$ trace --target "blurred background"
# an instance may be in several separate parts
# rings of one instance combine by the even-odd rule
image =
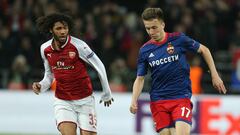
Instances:
[[[240,93],[240,0],[143,0],[139,1],[135,0],[57,0],[0,0],[0,94],[7,91],[22,92],[31,91],[31,85],[33,81],[41,81],[44,71],[42,61],[40,55],[40,45],[50,38],[40,34],[36,29],[36,19],[41,16],[56,12],[65,12],[71,15],[74,19],[75,26],[72,35],[84,40],[99,57],[103,62],[106,68],[111,88],[114,94],[125,94],[130,97],[132,85],[136,75],[136,62],[139,49],[149,38],[141,20],[141,13],[147,7],[159,7],[163,9],[165,15],[166,31],[171,32],[177,31],[182,32],[205,45],[210,49],[213,55],[217,69],[223,80],[228,90],[228,96],[233,95],[238,96]],[[206,64],[200,56],[192,54],[187,54],[188,59],[191,67],[191,76],[193,91],[193,95],[218,95],[218,93],[212,86],[211,77],[208,71]],[[96,72],[89,66],[89,74],[92,80],[95,92],[102,89]],[[143,92],[148,92],[151,85],[150,75],[147,75]]]
[[[43,66],[39,51],[40,45],[50,38],[45,37],[36,30],[36,19],[41,16],[56,12],[66,12],[73,16],[75,25],[73,35],[85,41],[92,48],[105,64],[109,78],[110,83],[113,91],[122,92],[131,92],[132,83],[136,76],[136,61],[139,49],[149,38],[146,34],[144,27],[141,20],[141,14],[144,8],[149,7],[161,7],[165,13],[166,31],[171,32],[176,31],[183,32],[205,45],[211,50],[214,57],[217,68],[229,90],[229,94],[240,93],[240,65],[239,61],[240,53],[239,49],[240,45],[240,13],[239,8],[240,4],[240,0],[197,0],[193,1],[189,0],[142,0],[141,2],[132,0],[131,1],[123,0],[119,1],[115,0],[91,0],[87,1],[83,0],[43,0],[39,1],[29,0],[0,0],[0,65],[0,88],[15,90],[25,90],[30,88],[32,82],[41,80],[43,76]],[[217,94],[211,85],[211,79],[206,65],[200,56],[189,54],[188,57],[191,64],[192,70],[191,78],[194,84],[193,89],[195,93],[210,93]],[[92,79],[95,91],[101,89],[96,72],[90,68],[89,73]],[[147,80],[144,91],[148,91],[150,84]]]

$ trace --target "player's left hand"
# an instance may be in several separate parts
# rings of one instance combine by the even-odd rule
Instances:
[[[100,100],[99,104],[100,102],[100,105],[103,101],[104,102],[104,106],[105,106],[109,107],[112,103],[113,101],[114,103],[114,99],[112,98],[109,100],[105,100],[107,101]]]
[[[219,93],[221,93],[226,94],[227,90],[224,85],[223,81],[222,80],[219,76],[215,76],[217,77],[212,77],[212,79],[213,87],[219,91]]]

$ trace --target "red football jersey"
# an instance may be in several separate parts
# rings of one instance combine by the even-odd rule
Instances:
[[[92,94],[92,86],[91,81],[86,68],[85,62],[87,62],[87,59],[93,56],[94,54],[92,50],[86,45],[86,43],[76,38],[69,36],[66,42],[63,46],[62,46],[60,51],[54,50],[52,46],[52,39],[45,43],[41,46],[41,54],[44,61],[45,71],[45,75],[47,71],[48,72],[51,72],[56,80],[57,81],[55,95],[57,98],[67,100],[76,100],[84,98]]]

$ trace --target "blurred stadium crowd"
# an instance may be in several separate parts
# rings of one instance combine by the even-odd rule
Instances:
[[[120,92],[131,91],[132,84],[136,74],[136,61],[139,49],[145,42],[149,40],[141,20],[141,13],[145,7],[161,7],[165,13],[166,31],[170,32],[177,31],[183,32],[209,47],[213,54],[217,68],[231,93],[240,93],[240,53],[239,49],[240,45],[240,0],[143,0],[139,1],[135,0],[71,0],[0,0],[0,89],[16,89],[21,90],[30,89],[32,82],[41,80],[43,75],[43,66],[39,51],[40,45],[50,37],[40,35],[35,26],[35,22],[38,17],[55,12],[65,12],[73,16],[75,24],[73,35],[85,41],[96,53],[105,64],[112,90]],[[206,65],[199,56],[189,54],[189,60],[192,68],[191,77],[193,81],[193,87],[194,93],[217,93],[211,85],[211,79],[209,73],[207,72]],[[99,90],[101,87],[96,73],[93,69],[89,68],[89,73],[92,79],[94,85],[94,89]],[[147,79],[144,91],[148,91],[150,85],[149,76],[146,76]]]

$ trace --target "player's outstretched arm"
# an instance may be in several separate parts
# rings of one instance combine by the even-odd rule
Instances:
[[[113,99],[111,93],[105,68],[102,62],[98,57],[90,48],[86,43],[80,40],[78,40],[79,45],[76,46],[78,50],[79,54],[79,57],[94,68],[98,73],[99,78],[103,89],[103,92],[101,98],[100,103],[104,102],[104,105],[108,107],[109,106],[111,105],[114,100]]]
[[[130,112],[134,114],[136,113],[138,109],[137,102],[138,99],[142,91],[144,83],[144,76],[137,76],[136,80],[134,82],[133,86],[133,90],[132,99],[130,107]]]
[[[101,61],[97,56],[95,53],[91,58],[88,59],[88,60],[92,66],[98,73],[103,90],[103,91],[100,102],[98,103],[100,103],[104,102],[104,106],[109,107],[112,103],[115,100],[112,97],[111,91],[109,85],[107,76],[106,72],[105,67]]]
[[[212,81],[213,87],[219,91],[219,93],[224,93],[225,95],[227,91],[222,80],[219,75],[217,71],[214,63],[213,58],[209,49],[205,46],[201,44],[200,43],[200,48],[199,46],[198,52],[202,55],[208,66],[211,74]]]

